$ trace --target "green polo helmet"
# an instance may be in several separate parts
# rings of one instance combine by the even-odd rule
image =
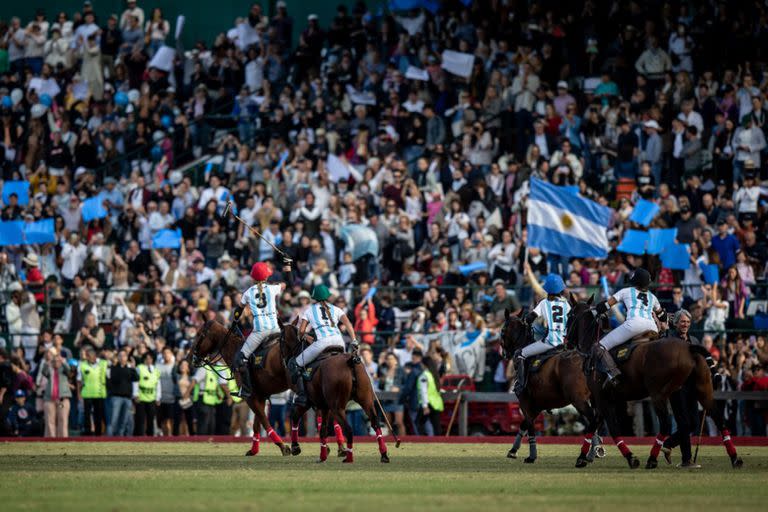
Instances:
[[[311,297],[317,301],[324,301],[328,299],[331,295],[331,294],[327,286],[321,284],[314,287],[312,291]]]

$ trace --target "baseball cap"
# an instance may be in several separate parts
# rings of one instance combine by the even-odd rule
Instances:
[[[15,397],[18,398],[22,397],[26,397],[26,392],[22,389],[17,389],[14,394]]]

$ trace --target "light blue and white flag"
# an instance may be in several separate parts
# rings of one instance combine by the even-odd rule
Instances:
[[[562,188],[531,177],[531,191],[527,201],[528,209],[527,221],[528,237],[528,246],[538,248],[545,252],[570,257],[604,258],[607,254],[609,247],[607,236],[607,229],[611,214],[611,210],[590,200],[567,193]]]

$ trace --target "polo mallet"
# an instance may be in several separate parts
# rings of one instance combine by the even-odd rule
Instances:
[[[704,411],[701,424],[696,447],[693,459],[693,463],[696,463],[702,438],[703,432],[705,425],[707,415],[707,411]]]
[[[221,217],[226,218],[227,214],[231,213],[234,218],[241,223],[253,233],[270,246],[285,259],[291,260],[291,258],[266,238],[257,230],[251,226],[243,219],[233,212],[231,206],[231,201],[228,201],[224,210]]]
[[[375,386],[371,376],[365,367],[363,367],[364,372],[368,377],[372,387],[372,391],[375,401],[378,406],[381,413],[392,436],[395,441],[396,448],[400,448],[401,441],[398,436],[395,432],[390,422],[386,412],[383,407],[375,391]]]
[[[458,411],[460,403],[462,399],[462,393],[460,389],[466,378],[461,379],[456,387],[459,391],[447,429],[445,436],[446,438],[450,437],[450,433]]]

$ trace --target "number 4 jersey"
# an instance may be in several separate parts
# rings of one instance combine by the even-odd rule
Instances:
[[[654,320],[653,313],[661,308],[658,300],[653,293],[639,290],[633,287],[629,287],[621,290],[614,294],[613,297],[618,303],[624,304],[627,312],[627,319],[634,318],[642,318],[650,320]]]
[[[282,292],[282,288],[280,285],[268,284],[263,284],[260,291],[259,285],[255,285],[249,288],[242,296],[241,302],[244,306],[248,306],[253,314],[254,330],[258,332],[274,330],[279,328],[276,305],[279,297]]]
[[[566,320],[571,307],[567,300],[560,298],[553,300],[546,298],[537,304],[534,311],[538,316],[545,319],[548,329],[547,337],[541,341],[548,343],[553,346],[559,346],[564,343],[566,328]]]
[[[317,340],[333,337],[341,337],[341,333],[338,327],[338,322],[344,314],[343,310],[331,304],[327,304],[327,309],[323,307],[318,302],[305,309],[301,317],[308,322],[314,330]]]

